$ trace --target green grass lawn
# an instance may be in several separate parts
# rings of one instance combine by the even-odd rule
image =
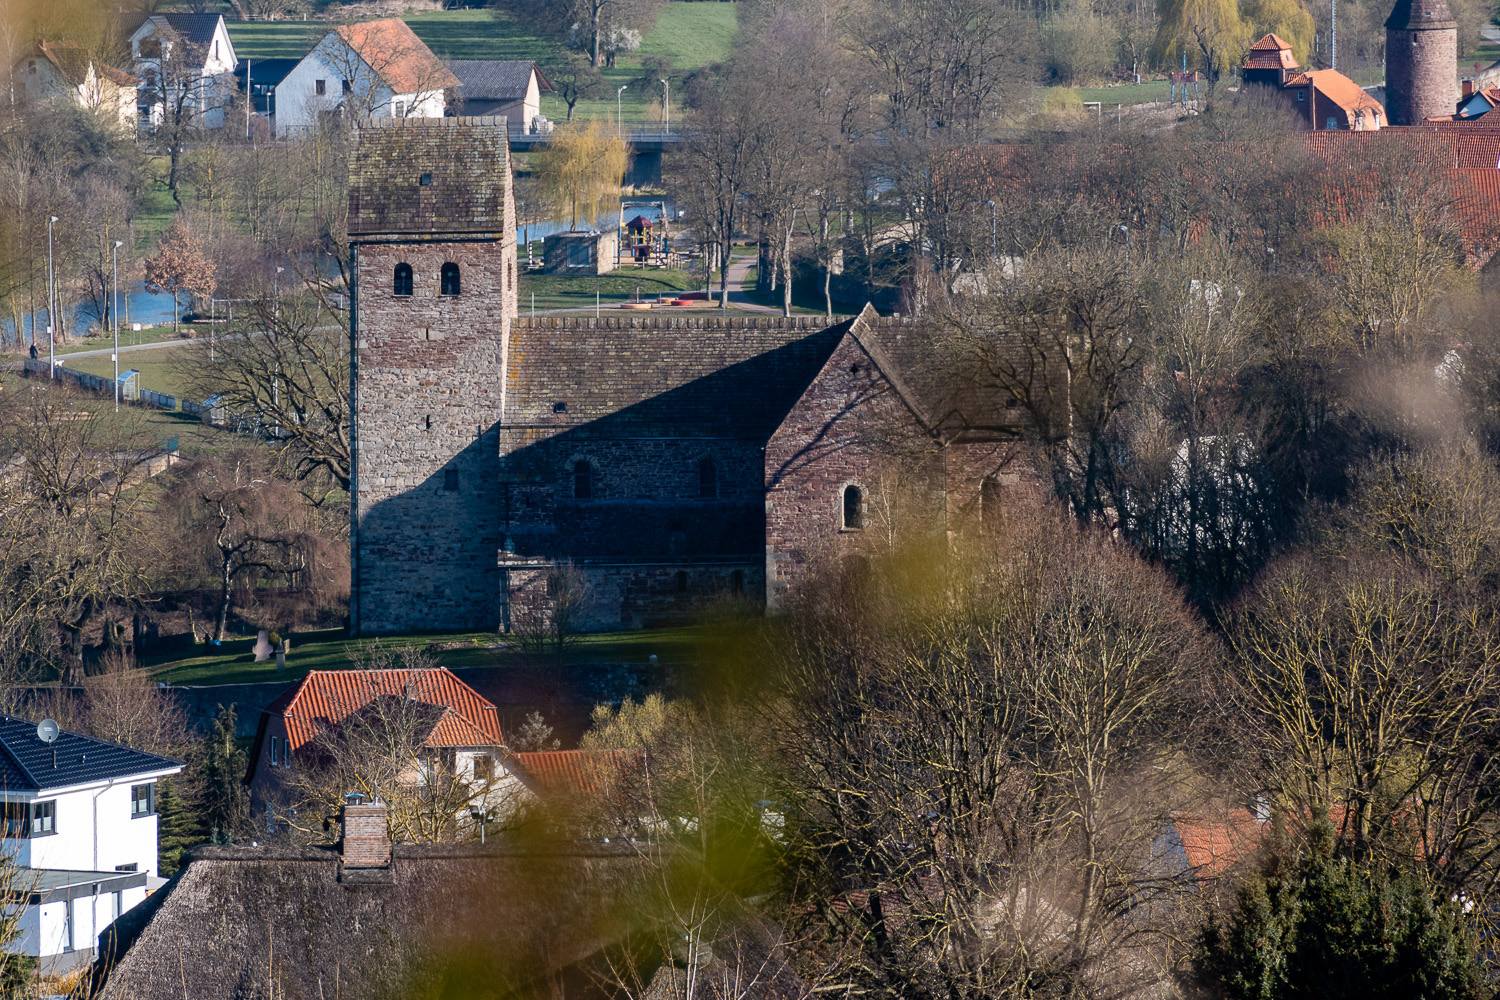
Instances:
[[[451,668],[479,666],[517,666],[548,662],[549,654],[529,653],[501,642],[502,637],[490,632],[475,632],[348,639],[340,628],[292,635],[286,670],[278,675],[274,660],[253,663],[254,637],[234,638],[212,652],[180,656],[147,657],[144,661],[156,680],[178,684],[223,684],[294,680],[315,669],[345,669],[353,665],[350,656],[377,643],[389,648],[460,644],[459,648],[431,652],[438,664]],[[709,638],[708,630],[698,626],[670,628],[580,636],[564,650],[564,664],[646,662],[653,653],[664,663],[692,662]]]
[[[179,348],[163,348],[147,352],[120,353],[120,371],[134,369],[140,372],[138,383],[140,387],[181,397],[188,392],[188,383],[180,362],[184,352],[196,349],[197,345],[185,343]],[[115,364],[107,354],[75,359],[66,366],[75,370],[103,376],[113,376]]]
[[[592,306],[598,291],[600,303],[611,305],[634,299],[638,287],[643,301],[653,299],[664,293],[695,290],[702,287],[697,277],[685,271],[670,269],[622,268],[603,276],[573,276],[538,274],[522,274],[518,283],[520,308],[523,314],[530,311],[534,293],[536,310],[557,309]]]
[[[654,29],[646,35],[638,52],[620,56],[614,68],[602,70],[607,82],[606,97],[580,102],[574,115],[615,118],[617,87],[628,85],[620,103],[626,124],[653,125],[659,121],[660,84],[645,88],[638,81],[642,56],[665,56],[679,72],[727,59],[737,26],[738,4],[717,2],[669,2],[662,7]],[[545,65],[565,51],[558,40],[540,37],[532,27],[500,10],[455,10],[411,15],[405,19],[419,37],[441,58],[532,60]],[[301,57],[330,27],[329,22],[229,22],[229,29],[237,54],[242,58]],[[555,121],[565,120],[568,111],[561,98],[543,94],[542,113]],[[677,98],[673,95],[674,119]]]

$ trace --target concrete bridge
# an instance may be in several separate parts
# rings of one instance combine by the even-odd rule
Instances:
[[[653,131],[631,131],[624,134],[632,155],[631,163],[625,178],[625,184],[639,187],[660,185],[662,178],[662,155],[665,150],[684,140],[679,132]],[[513,130],[510,134],[509,142],[512,152],[523,153],[530,152],[545,145],[550,138],[550,133],[539,134]]]

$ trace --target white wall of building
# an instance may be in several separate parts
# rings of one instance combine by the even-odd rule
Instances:
[[[195,97],[189,100],[205,109],[198,124],[205,128],[217,129],[224,124],[226,108],[235,93],[233,74],[237,58],[224,21],[221,16],[211,39],[204,47],[202,68],[196,71]],[[170,29],[164,20],[150,18],[133,33],[130,39],[134,75],[146,82],[159,76],[162,60],[142,54],[141,42],[154,36],[171,35]],[[156,104],[151,116],[151,125],[159,124],[161,117],[161,104]],[[169,56],[171,42],[164,42],[164,58]]]
[[[443,90],[396,94],[336,33],[330,32],[291,71],[276,87],[276,129],[279,136],[303,134],[313,129],[321,114],[336,110],[347,101],[354,115],[371,118],[418,117],[443,117],[445,105]],[[318,93],[318,82],[322,81],[323,94]]]

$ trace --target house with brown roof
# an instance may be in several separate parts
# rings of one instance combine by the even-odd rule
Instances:
[[[326,115],[340,115],[358,123],[379,119],[442,118],[446,111],[446,92],[461,86],[461,82],[400,18],[390,18],[335,27],[277,84],[276,134],[284,136],[308,132]]]
[[[97,113],[126,127],[133,127],[136,115],[136,89],[140,80],[128,73],[102,62],[89,50],[72,41],[49,42],[43,41],[25,52],[11,70],[15,93],[21,101],[65,100]]]
[[[1300,70],[1289,43],[1270,32],[1252,45],[1241,71],[1242,79],[1247,86],[1271,87],[1285,96],[1286,103],[1315,131],[1335,130],[1375,131],[1389,124],[1384,106],[1345,75],[1334,70]]]
[[[245,781],[258,808],[282,800],[295,770],[316,764],[320,737],[336,735],[342,727],[362,721],[374,725],[398,715],[435,766],[440,766],[459,777],[486,784],[500,775],[500,767],[507,753],[496,706],[444,667],[425,669],[388,669],[313,671],[264,709],[259,721]]]

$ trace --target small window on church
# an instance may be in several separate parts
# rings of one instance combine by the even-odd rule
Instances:
[[[861,489],[854,485],[847,485],[843,492],[843,527],[847,530],[859,530],[863,528],[863,498]]]
[[[715,464],[712,459],[705,458],[699,462],[698,471],[698,494],[700,498],[711,499],[717,497],[717,472]]]
[[[573,494],[575,499],[592,499],[594,492],[594,479],[591,465],[586,461],[581,460],[575,463],[573,473]]]
[[[457,469],[452,468],[444,469],[444,485],[443,487],[445,491],[457,491],[459,487],[459,473]]]
[[[419,178],[419,186],[425,187],[431,185],[432,181],[432,175],[429,173],[422,173]]]
[[[440,291],[441,295],[456,296],[460,294],[460,274],[458,265],[451,262],[443,264],[441,270],[441,280]]]
[[[1001,511],[999,481],[993,476],[987,476],[982,480],[980,490],[980,515],[981,525],[986,531],[994,529],[998,525]]]
[[[686,593],[688,589],[688,575],[686,571],[680,570],[675,575],[675,589],[678,594]]]
[[[556,414],[563,414],[567,413],[567,405],[566,401],[556,401],[553,405],[553,412]]]
[[[394,270],[393,291],[396,296],[411,296],[413,292],[413,272],[410,265],[404,262],[397,264]]]

